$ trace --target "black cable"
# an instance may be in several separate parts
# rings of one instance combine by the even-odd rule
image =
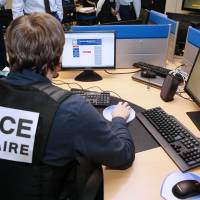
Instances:
[[[92,88],[96,88],[94,87],[98,88],[101,92],[107,92],[115,94],[118,98],[122,99],[120,95],[113,91],[109,90],[103,90],[98,86],[93,86],[85,89],[79,84],[74,82],[70,83],[64,82],[66,81],[59,80],[55,80],[52,82],[56,85],[62,85],[67,84],[70,89],[73,89],[69,86],[72,84],[78,85],[81,89],[82,90],[88,90]],[[56,83],[57,81],[61,83]]]
[[[89,90],[93,88],[97,88],[101,91],[103,92],[105,90],[103,90],[98,86],[92,86],[85,89],[88,90]]]
[[[192,102],[194,101],[190,98],[182,96],[183,95],[181,94],[185,92],[178,92],[179,93],[175,93],[182,98],[191,102]]]
[[[107,92],[115,94],[115,95],[121,99],[122,99],[120,95],[113,91],[109,90],[103,90],[98,86],[93,86],[85,89],[88,90],[92,88],[97,88],[102,92]]]
[[[69,86],[71,85],[75,85],[79,86],[80,89],[84,90],[84,89],[80,84],[73,82],[69,83],[68,84],[70,89],[71,89],[73,88]]]
[[[114,73],[108,72],[107,70],[103,70],[108,74],[114,75],[121,74],[131,74],[141,71],[141,69],[133,72],[128,72],[118,73]]]
[[[115,94],[118,98],[122,99],[120,95],[115,92],[110,90],[107,90],[103,92],[107,92]]]
[[[174,69],[178,69],[180,67],[185,66],[185,64],[181,64]]]
[[[64,84],[68,85],[68,86],[71,90],[72,88],[70,85],[78,85],[80,89],[84,90],[82,86],[80,84],[73,82],[70,83],[69,81],[69,83],[61,80],[55,80],[52,82],[56,85],[66,85]],[[61,83],[56,83],[56,82],[60,82]]]

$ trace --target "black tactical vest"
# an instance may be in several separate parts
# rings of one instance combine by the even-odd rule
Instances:
[[[35,139],[33,155],[33,159],[31,164],[0,159],[0,175],[1,179],[0,184],[0,200],[56,200],[60,199],[59,196],[63,191],[65,179],[67,172],[67,166],[55,167],[57,166],[50,166],[44,163],[43,162],[43,158],[49,133],[54,119],[55,114],[61,102],[71,95],[66,91],[54,86],[49,83],[40,83],[28,86],[16,86],[0,81],[0,106],[41,113],[40,114]],[[1,140],[1,134],[0,136],[0,142]]]

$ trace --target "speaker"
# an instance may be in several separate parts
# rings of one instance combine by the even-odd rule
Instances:
[[[181,81],[179,76],[171,74],[168,74],[163,83],[161,90],[160,97],[166,102],[172,101],[175,94],[177,90],[178,86]]]

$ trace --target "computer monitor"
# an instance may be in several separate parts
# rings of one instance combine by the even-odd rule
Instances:
[[[182,10],[194,11],[195,12],[200,12],[200,1],[198,0],[183,0],[182,5]]]
[[[184,53],[185,44],[188,30],[188,28],[191,24],[193,27],[196,23],[198,25],[200,21],[200,15],[184,13],[168,13],[168,12],[166,13],[169,18],[175,20],[175,21],[179,21],[179,25],[177,37],[176,46],[176,50],[175,54],[178,55],[183,55]]]
[[[200,52],[198,52],[197,56],[192,69],[189,76],[185,87],[185,91],[194,101],[199,107],[200,105],[200,87],[199,83],[200,71]],[[198,112],[191,112],[187,113],[188,115],[200,131],[200,111],[196,111]]]
[[[115,59],[116,45],[115,32],[105,31],[103,32],[69,32],[65,33],[65,42],[63,54],[62,59],[62,69],[67,70],[65,69],[72,70],[85,70],[75,78],[75,80],[82,81],[97,81],[103,78],[92,70],[109,69],[115,69]]]

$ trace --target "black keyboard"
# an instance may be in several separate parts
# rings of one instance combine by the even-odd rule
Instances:
[[[143,112],[137,114],[137,117],[142,123],[150,133],[157,141],[173,160],[182,171],[186,171],[195,167],[200,166],[200,141],[188,130],[179,122],[172,116],[167,114],[165,111],[158,107],[156,108],[150,109]]]
[[[146,70],[149,70],[155,72],[157,75],[162,77],[165,78],[171,70],[169,69],[158,66],[157,66],[150,64],[142,62],[136,62],[138,63],[134,63],[133,66],[136,67]]]
[[[94,106],[106,107],[110,105],[110,93],[108,92],[101,92],[89,91],[78,89],[71,89],[71,91],[73,94],[77,94],[83,96],[86,100],[87,101],[89,102]]]

